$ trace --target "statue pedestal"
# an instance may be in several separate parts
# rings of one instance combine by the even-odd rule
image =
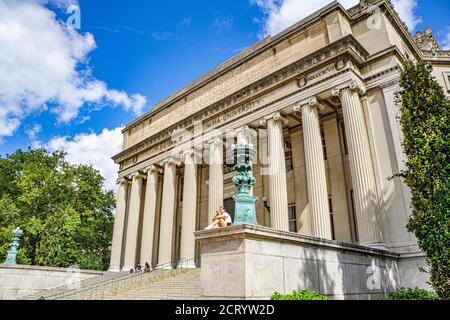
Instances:
[[[258,199],[257,197],[245,194],[238,194],[233,197],[235,204],[235,214],[234,221],[233,225],[248,224],[252,224],[257,225],[256,214],[256,208],[255,204]]]
[[[364,246],[305,236],[295,233],[254,225],[243,224],[230,227],[196,231],[195,235],[200,249],[201,299],[227,300],[231,299],[246,300],[254,300],[269,299],[275,291],[285,294],[306,288],[334,299],[378,299],[387,292],[391,292],[401,285],[415,286],[410,282],[403,283],[401,276],[406,270],[400,270],[398,263],[401,259],[398,253],[374,249]],[[374,278],[381,285],[373,287],[369,285]],[[408,264],[412,266],[411,259]]]

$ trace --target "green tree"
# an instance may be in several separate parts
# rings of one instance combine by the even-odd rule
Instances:
[[[400,174],[411,191],[412,201],[411,205],[412,211],[408,224],[408,230],[416,235],[419,247],[423,250],[427,257],[427,261],[430,267],[430,282],[441,299],[450,299],[450,140],[449,133],[450,121],[449,117],[450,103],[446,98],[442,88],[432,76],[432,67],[422,63],[415,64],[409,61],[404,67],[400,82],[401,89],[397,94],[397,102],[401,110],[400,120],[404,137],[403,145],[407,160],[405,170]]]
[[[85,269],[105,270],[108,266],[110,254],[110,244],[114,219],[113,209],[116,203],[112,191],[103,191],[104,178],[90,166],[69,164],[65,159],[65,154],[61,152],[50,153],[42,149],[30,149],[26,152],[19,150],[12,154],[0,159],[0,238],[0,260],[5,259],[11,237],[11,230],[20,226],[24,231],[18,256],[18,263],[60,267],[78,266]]]

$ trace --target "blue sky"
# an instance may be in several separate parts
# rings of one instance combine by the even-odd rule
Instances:
[[[52,149],[63,149],[70,153],[73,162],[86,162],[89,157],[74,154],[85,151],[102,153],[102,157],[91,161],[106,175],[114,176],[116,168],[110,162],[107,169],[103,168],[102,162],[120,149],[120,128],[159,101],[257,41],[265,34],[277,32],[329,0],[244,0],[222,1],[215,0],[173,1],[113,0],[103,1],[80,0],[81,28],[73,34],[60,34],[53,40],[66,46],[56,44],[53,52],[61,50],[61,55],[67,54],[71,59],[60,60],[67,63],[67,68],[55,71],[61,78],[52,79],[52,68],[41,80],[48,83],[48,89],[33,82],[36,77],[32,72],[46,73],[47,68],[40,70],[41,60],[46,60],[45,51],[53,46],[50,31],[58,32],[58,26],[46,27],[52,20],[65,22],[69,15],[64,11],[73,0],[0,0],[0,15],[9,13],[10,24],[0,22],[0,71],[10,69],[18,84],[10,88],[15,94],[3,93],[0,85],[0,127],[0,156],[31,146],[43,146]],[[442,46],[450,46],[450,0],[394,0],[413,32],[431,26]],[[46,29],[45,34],[31,31],[26,35],[35,39],[37,47],[44,41],[45,47],[30,58],[26,56],[22,59],[5,59],[8,55],[8,43],[13,48],[17,47],[11,37],[14,18],[26,28],[40,24]],[[23,101],[17,102],[18,93],[29,92],[37,85],[36,94]],[[15,78],[16,73],[26,73],[30,70],[29,78]],[[343,4],[348,6],[358,1],[352,0],[342,0]],[[67,86],[57,85],[70,76]],[[108,148],[108,139],[119,139]],[[76,92],[81,87],[90,89],[81,94]],[[26,88],[16,88],[24,83],[28,83]],[[12,99],[2,101],[2,95]],[[30,48],[22,47],[21,54]],[[45,14],[54,12],[54,17]],[[24,7],[24,3],[30,3],[29,7]],[[77,102],[70,101],[77,96]],[[25,19],[27,13],[31,18]]]

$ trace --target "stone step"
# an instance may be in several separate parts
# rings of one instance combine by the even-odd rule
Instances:
[[[140,287],[128,290],[121,291],[114,294],[107,294],[101,298],[105,300],[192,300],[201,299],[200,269],[192,269],[179,274],[174,274],[169,277],[150,284],[144,284]]]

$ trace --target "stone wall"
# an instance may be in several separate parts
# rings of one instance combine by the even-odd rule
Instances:
[[[72,283],[74,281],[80,280],[80,281],[102,275],[104,272],[85,270],[80,270],[60,268],[55,268],[34,266],[12,265],[0,265],[0,300],[13,300],[36,293],[43,290],[55,288]]]
[[[318,239],[287,232],[279,231],[264,227],[243,225],[228,228],[196,232],[196,237],[200,244],[202,295],[205,299],[268,299],[275,291],[286,293],[307,288],[335,299],[377,299],[401,286],[409,286],[408,279],[402,281],[399,266],[400,255],[396,253],[328,240]]]

